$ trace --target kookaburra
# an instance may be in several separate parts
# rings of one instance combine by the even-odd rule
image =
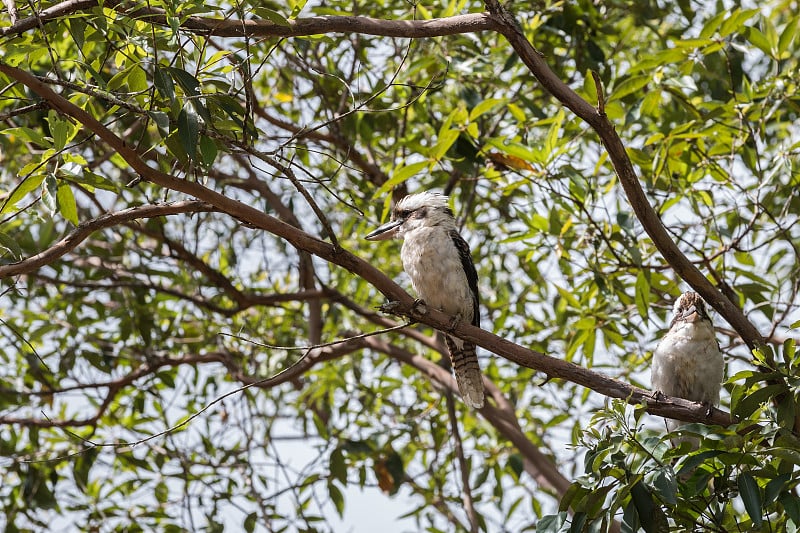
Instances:
[[[653,354],[651,373],[652,390],[668,395],[715,406],[719,404],[721,384],[724,370],[724,363],[712,322],[706,310],[705,303],[696,292],[686,292],[677,299],[674,305],[674,313],[669,330],[660,342]],[[667,427],[672,431],[680,425],[678,421],[667,419]]]
[[[397,203],[392,213],[391,221],[379,227],[364,238],[371,240],[381,240],[393,238],[402,238],[401,257],[404,269],[409,276],[417,295],[428,305],[476,326],[480,326],[479,303],[476,271],[468,245],[458,232],[454,216],[445,195],[431,192],[425,192],[407,196]],[[460,393],[468,405],[474,408],[482,408],[484,403],[484,389],[475,345],[445,333],[445,338]]]

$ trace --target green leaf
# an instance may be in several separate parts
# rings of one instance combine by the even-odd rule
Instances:
[[[341,491],[334,483],[330,482],[328,485],[328,491],[330,499],[334,505],[339,516],[342,517],[344,512],[345,503],[343,495]]]
[[[80,490],[85,492],[88,485],[88,481],[90,470],[99,454],[99,451],[97,447],[91,447],[78,455],[72,472],[74,481]]]
[[[568,515],[566,512],[560,512],[555,515],[547,515],[542,517],[538,522],[536,526],[536,533],[559,533],[566,522]]]
[[[738,8],[733,11],[730,17],[727,18],[720,28],[719,33],[721,37],[726,37],[732,33],[741,31],[745,22],[746,22],[760,11],[757,9],[751,9],[742,11]],[[722,13],[726,13],[723,10]]]
[[[656,503],[653,499],[652,495],[643,482],[637,481],[631,488],[631,495],[642,527],[646,533],[655,533],[667,530],[667,521],[663,511]]]
[[[571,524],[569,529],[569,533],[583,533],[586,529],[587,517],[586,513],[579,512],[574,514],[572,518]]]
[[[169,117],[166,113],[158,111],[152,111],[148,114],[153,120],[160,132],[165,133],[169,131],[170,122]]]
[[[187,96],[198,96],[200,93],[199,89],[200,83],[196,77],[182,69],[175,67],[167,67],[166,70],[182,89]]]
[[[470,110],[469,115],[469,120],[474,121],[482,115],[506,103],[508,99],[502,98],[489,98],[482,101]]]
[[[778,43],[778,52],[780,59],[784,59],[784,56],[788,50],[797,35],[798,27],[798,17],[792,17],[787,23],[784,29],[781,33]]]
[[[16,238],[13,238],[4,232],[0,232],[0,247],[11,253],[13,259],[18,260],[22,258],[23,253],[18,241]]]
[[[54,111],[48,113],[47,120],[53,142],[53,148],[56,150],[61,150],[66,146],[68,133],[70,128],[69,123],[65,120],[61,119]]]
[[[487,144],[496,148],[506,154],[511,155],[532,163],[542,163],[542,157],[538,155],[525,145],[515,142],[507,142],[501,138],[492,138],[487,141]]]
[[[331,453],[329,460],[329,468],[331,477],[339,481],[343,485],[347,485],[347,469],[341,447],[336,447]]]
[[[508,459],[508,467],[514,474],[517,480],[519,479],[524,469],[524,465],[522,456],[518,453],[512,453]]]
[[[796,352],[796,340],[793,338],[787,338],[783,344],[783,356],[784,360],[788,363],[792,362],[795,356]]]
[[[641,114],[647,116],[651,116],[655,115],[662,101],[662,92],[660,88],[656,88],[646,94],[641,104],[640,109]]]
[[[587,70],[584,74],[583,79],[583,86],[582,88],[586,99],[591,105],[596,105],[598,101],[598,92],[594,76],[592,74],[591,70]]]
[[[677,481],[674,473],[671,467],[667,466],[659,469],[658,473],[653,480],[653,486],[660,499],[666,504],[673,505],[677,504]]]
[[[45,178],[45,173],[40,173],[31,176],[25,179],[15,188],[11,194],[5,201],[0,212],[0,214],[7,212],[12,208],[29,193],[39,187]]]
[[[63,217],[77,227],[79,223],[76,200],[68,183],[63,182],[59,184],[56,198],[59,211]]]
[[[728,13],[728,12],[724,10],[720,10],[720,12],[715,15],[705,23],[698,37],[704,38],[708,38],[715,34],[719,28]]]
[[[759,49],[768,56],[772,56],[772,47],[764,34],[756,28],[752,26],[749,26],[744,29],[742,33],[748,41]]]
[[[786,513],[795,525],[796,526],[800,525],[800,498],[789,492],[784,492],[779,496],[778,500]]]
[[[199,131],[198,118],[190,104],[186,104],[181,110],[178,116],[177,125],[178,136],[182,147],[188,156],[193,160],[197,152],[198,139]]]
[[[390,191],[398,185],[404,182],[422,170],[428,167],[430,165],[426,160],[397,168],[390,179],[388,180],[377,189],[373,195],[373,197],[381,197]]]
[[[199,145],[201,161],[204,166],[209,167],[214,163],[218,153],[218,149],[215,141],[206,135],[201,135]]]
[[[170,101],[174,101],[175,96],[174,83],[167,70],[159,65],[156,65],[153,76],[154,84],[159,93],[165,98]]]
[[[27,127],[16,127],[14,128],[8,128],[0,131],[0,133],[10,137],[18,137],[24,141],[31,142],[42,148],[48,148],[52,147],[52,142],[46,139],[37,131]]]
[[[148,90],[149,86],[146,71],[138,65],[133,65],[130,70],[127,77],[127,83],[130,90],[136,93],[144,92]]]
[[[116,192],[120,189],[112,181],[87,169],[83,169],[82,174],[70,175],[68,179],[87,186],[91,188],[98,188],[114,192]]]
[[[460,131],[456,129],[451,129],[444,132],[440,135],[436,144],[430,149],[429,156],[432,160],[439,161],[449,149],[458,138],[460,134]]]
[[[276,11],[271,9],[260,6],[253,8],[253,12],[260,17],[268,20],[278,25],[287,27],[290,26],[290,22],[283,15]]]
[[[783,490],[791,479],[792,475],[790,472],[778,476],[775,478],[770,480],[765,487],[765,493],[764,502],[768,505],[774,502]]]
[[[77,48],[82,50],[85,42],[85,35],[86,23],[81,17],[75,17],[67,20],[70,35]]]
[[[107,87],[108,91],[115,91],[120,89],[124,86],[126,81],[129,74],[129,71],[126,69],[115,73],[108,82]]]
[[[169,497],[169,490],[164,482],[157,483],[155,488],[154,493],[156,500],[160,503],[166,503]]]
[[[615,86],[613,91],[607,101],[619,100],[631,94],[638,92],[652,81],[652,76],[640,75],[638,76],[632,76],[625,79],[620,83]]]
[[[774,396],[784,391],[786,387],[779,384],[774,384],[759,388],[743,397],[736,405],[732,405],[732,410],[735,415],[741,418],[747,418],[753,413],[764,403],[768,401]]]
[[[544,142],[544,149],[546,156],[552,157],[555,156],[556,149],[558,145],[558,139],[565,116],[563,109],[562,108],[554,117]]]
[[[57,193],[58,183],[54,174],[48,173],[43,185],[41,195],[42,201],[45,206],[50,212],[51,215],[55,213],[57,208]]]
[[[650,305],[650,284],[644,271],[640,270],[637,275],[635,286],[635,302],[640,316],[646,321],[648,320]]]
[[[737,485],[746,510],[752,521],[754,527],[759,528],[762,524],[762,496],[758,484],[752,475],[748,472],[742,472],[737,479]]]
[[[257,522],[258,516],[255,511],[247,515],[243,523],[243,529],[248,533],[252,533],[255,529]]]

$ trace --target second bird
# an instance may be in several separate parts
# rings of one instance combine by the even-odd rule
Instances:
[[[424,192],[404,197],[394,208],[391,221],[381,226],[366,236],[367,240],[382,240],[396,237],[403,239],[401,257],[404,269],[409,276],[413,286],[419,297],[434,308],[467,321],[476,326],[480,326],[479,303],[476,271],[468,245],[458,232],[453,214],[444,195],[431,192]],[[484,390],[481,373],[476,353],[476,347],[473,343],[445,334],[445,340],[449,351],[459,390],[466,403],[477,410],[484,406]]]
[[[717,342],[713,325],[701,297],[696,292],[686,292],[677,299],[674,305],[674,313],[669,331],[661,340],[653,354],[651,374],[652,389],[667,395],[678,397],[712,406],[719,405],[721,384],[724,371],[724,361]],[[667,419],[667,426],[672,432],[681,424],[675,420]]]

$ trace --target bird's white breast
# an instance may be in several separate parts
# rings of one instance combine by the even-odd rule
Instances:
[[[435,308],[452,315],[460,314],[464,321],[471,322],[473,313],[473,302],[466,275],[457,250],[447,230],[440,227],[422,227],[407,233],[404,237],[401,254],[404,269],[409,276],[417,295],[427,303]]]
[[[711,324],[705,321],[679,322],[666,334],[654,352],[652,367],[652,388],[671,396],[681,397],[689,400],[714,404],[719,404],[719,395],[724,369],[724,363]]]

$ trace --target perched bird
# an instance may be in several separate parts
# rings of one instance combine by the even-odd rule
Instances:
[[[686,292],[677,299],[674,305],[674,313],[669,330],[660,342],[653,354],[651,377],[653,391],[705,404],[709,407],[719,405],[721,384],[723,378],[724,364],[711,319],[707,313],[704,301],[696,292]],[[668,418],[667,426],[671,432],[680,426],[680,422]]]
[[[468,245],[458,232],[452,210],[448,206],[447,196],[427,191],[407,196],[397,203],[392,214],[391,221],[379,227],[365,237],[369,240],[383,240],[393,238],[402,238],[401,257],[404,269],[409,276],[416,293],[426,304],[476,326],[480,325],[477,274]],[[468,405],[474,408],[482,408],[484,401],[484,389],[475,344],[444,334],[460,393]]]

